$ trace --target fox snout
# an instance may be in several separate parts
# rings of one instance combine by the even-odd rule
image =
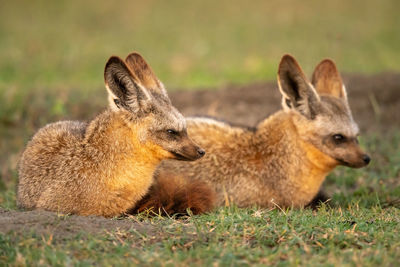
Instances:
[[[354,168],[360,168],[364,167],[368,165],[371,159],[370,159],[369,155],[365,154],[361,156],[358,159],[354,160],[350,160],[346,161],[346,159],[338,159],[339,163],[340,162],[342,166],[343,165]]]
[[[363,151],[358,147],[354,148],[356,149],[349,149],[347,153],[341,157],[337,159],[341,164],[350,167],[355,168],[359,168],[367,166],[369,164],[371,160],[370,156]]]
[[[354,165],[355,168],[360,168],[368,165],[370,161],[371,160],[369,155],[367,154],[362,154],[359,159],[357,163],[355,164]]]
[[[368,165],[371,159],[370,158],[368,154],[364,154],[363,157],[362,157],[365,164],[366,165]]]
[[[190,140],[191,144],[187,144],[182,146],[180,149],[173,151],[172,152],[176,160],[193,161],[199,159],[204,156],[206,152],[203,149],[196,145],[191,141]]]

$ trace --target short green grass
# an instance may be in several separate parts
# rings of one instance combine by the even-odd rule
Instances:
[[[400,261],[400,153],[400,134],[388,132],[385,142],[370,135],[362,140],[363,144],[374,156],[371,165],[364,169],[357,170],[341,167],[334,171],[328,178],[324,185],[325,190],[333,195],[330,201],[317,210],[305,209],[271,209],[224,207],[207,214],[176,219],[159,217],[148,218],[145,214],[126,219],[150,224],[155,228],[148,234],[141,234],[133,230],[123,231],[116,229],[105,234],[91,235],[83,233],[65,240],[52,241],[51,236],[32,233],[23,235],[14,233],[0,234],[0,264],[21,265],[42,265],[61,266],[66,265],[89,266],[96,264],[109,266],[114,265],[173,266],[209,266],[214,264],[224,266],[273,265],[284,266],[313,265],[336,266],[393,266]],[[0,205],[8,209],[15,209],[15,191],[8,189],[1,192],[2,201]]]
[[[106,266],[125,265],[162,266],[210,266],[214,265],[229,266],[270,265],[285,266],[289,265],[364,266],[393,266],[398,262],[400,255],[399,230],[399,209],[393,207],[384,209],[378,205],[366,208],[354,203],[346,207],[338,209],[331,209],[324,206],[316,212],[309,209],[303,210],[270,210],[227,208],[222,208],[210,214],[178,220],[166,218],[143,219],[152,223],[157,230],[155,235],[142,235],[133,230],[129,231],[117,231],[95,236],[81,235],[63,242],[53,242],[50,236],[38,236],[34,234],[19,235],[11,233],[7,235],[0,235],[0,261],[4,264],[61,266],[66,265],[89,266],[94,264]]]
[[[369,73],[384,71],[400,71],[399,2],[395,0],[373,1],[275,1],[119,1],[18,1],[0,2],[0,207],[15,209],[16,164],[20,153],[29,137],[41,126],[48,122],[63,118],[91,118],[105,103],[105,91],[102,84],[102,73],[106,58],[113,54],[124,56],[133,50],[141,52],[169,88],[215,87],[230,83],[242,83],[275,79],[277,64],[283,53],[291,53],[297,57],[308,73],[321,58],[328,57],[335,59],[341,71]],[[331,207],[324,206],[319,210],[261,210],[256,208],[240,209],[233,207],[221,208],[209,214],[176,220],[172,218],[147,218],[140,216],[133,220],[143,220],[152,224],[158,229],[154,236],[141,236],[134,232],[113,232],[109,234],[89,236],[84,234],[63,242],[49,242],[49,236],[0,234],[0,265],[119,265],[138,264],[152,266],[212,265],[262,265],[393,266],[400,261],[400,217],[399,210],[400,184],[400,135],[397,131],[384,134],[368,135],[361,141],[374,157],[369,168],[358,170],[340,168],[329,176],[324,186],[332,195]]]

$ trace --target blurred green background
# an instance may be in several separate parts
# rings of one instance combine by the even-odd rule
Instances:
[[[383,0],[351,1],[347,0],[327,1],[295,1],[291,0],[255,1],[153,1],[80,1],[74,0],[62,1],[10,1],[0,0],[0,87],[3,95],[4,91],[55,90],[98,90],[103,84],[102,71],[107,58],[114,54],[123,57],[133,50],[139,51],[149,62],[159,77],[170,88],[183,87],[187,88],[215,86],[227,83],[241,83],[275,79],[277,65],[281,56],[286,52],[295,55],[308,72],[323,57],[332,57],[342,71],[368,73],[389,70],[400,70],[400,21],[399,16],[400,2],[396,0]]]

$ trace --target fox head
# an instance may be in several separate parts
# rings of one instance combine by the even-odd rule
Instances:
[[[359,131],[357,124],[354,122],[348,102],[346,90],[344,86],[340,75],[334,62],[328,58],[324,60],[317,65],[312,76],[312,83],[309,82],[296,60],[291,55],[284,55],[280,63],[278,73],[278,83],[282,96],[282,105],[285,111],[290,112],[294,112],[293,121],[302,140],[313,145],[320,151],[334,159],[337,164],[358,168],[365,166],[370,162],[370,157],[360,148],[357,138]]]
[[[105,84],[109,94],[109,102],[111,109],[115,112],[120,112],[126,115],[131,126],[140,126],[140,141],[144,143],[149,142],[155,146],[162,158],[171,158],[181,160],[195,160],[203,156],[206,153],[199,147],[188,137],[185,118],[173,107],[165,89],[163,85],[155,75],[150,67],[142,57],[137,53],[131,53],[124,61],[118,57],[112,56],[106,64],[104,74]]]

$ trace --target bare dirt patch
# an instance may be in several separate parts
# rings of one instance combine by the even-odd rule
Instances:
[[[31,211],[8,211],[0,208],[0,233],[4,233],[13,232],[18,234],[33,233],[39,236],[51,236],[52,239],[56,241],[73,238],[79,234],[89,235],[103,234],[116,231],[127,231],[134,230],[140,233],[151,234],[155,228],[146,223],[136,222],[129,219],[107,219],[103,217],[91,216],[86,217],[74,215],[64,215],[46,211],[39,210]]]
[[[260,120],[280,109],[280,95],[275,82],[268,82],[242,86],[227,86],[218,90],[178,91],[171,92],[170,96],[175,106],[186,115],[205,115],[217,117],[236,123],[253,126]],[[359,123],[362,132],[377,132],[382,133],[400,128],[400,74],[390,73],[385,73],[371,76],[366,76],[353,74],[344,76],[346,86],[348,90],[348,96],[355,120]],[[68,238],[83,232],[91,234],[99,234],[109,231],[134,229],[139,232],[144,232],[148,233],[155,230],[154,226],[138,223],[128,219],[107,219],[99,217],[61,216],[55,213],[42,211],[7,211],[0,208],[0,233],[6,233],[10,231],[21,233],[34,231],[39,234],[50,234],[57,238]],[[89,103],[83,108],[73,110],[72,117],[81,119],[93,117],[94,113],[105,107]],[[94,111],[89,116],[88,111]]]

